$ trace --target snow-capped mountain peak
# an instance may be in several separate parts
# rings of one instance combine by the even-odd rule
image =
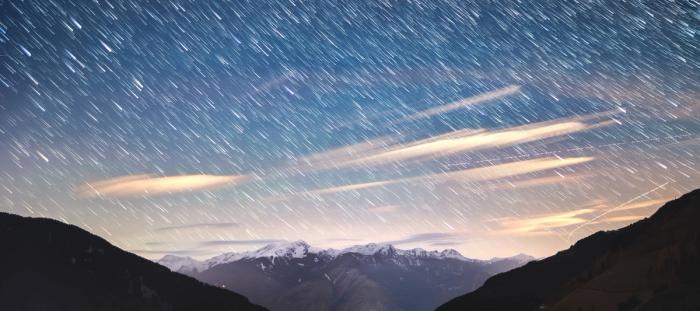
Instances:
[[[391,256],[396,255],[417,258],[455,259],[465,261],[475,261],[463,256],[457,251],[453,249],[448,249],[441,251],[428,251],[421,248],[417,248],[406,250],[398,249],[390,244],[384,244],[371,243],[364,245],[357,245],[349,247],[337,252],[337,256],[348,253],[357,253],[363,255],[378,255]]]
[[[281,259],[304,258],[310,254],[314,254],[331,260],[345,254],[357,254],[365,256],[406,257],[410,259],[451,259],[470,262],[482,262],[487,264],[505,260],[510,260],[520,263],[525,263],[535,259],[531,256],[523,254],[505,258],[493,258],[489,260],[479,260],[467,258],[454,249],[428,251],[421,248],[416,248],[407,250],[397,249],[393,245],[384,243],[373,243],[352,246],[341,250],[314,248],[304,241],[286,241],[269,244],[259,249],[253,251],[224,253],[204,261],[199,261],[189,257],[183,257],[171,255],[167,255],[156,261],[174,271],[186,273],[191,272],[200,272],[219,265],[245,259],[268,258],[272,260]]]
[[[467,258],[462,255],[457,251],[453,249],[446,249],[439,253],[441,257],[448,258],[457,259],[467,261],[474,261],[471,259]]]
[[[248,258],[276,257],[297,258],[303,258],[309,253],[312,248],[304,241],[298,240],[300,241],[287,242],[283,242],[270,244],[256,251],[248,253],[245,257]]]
[[[309,253],[318,251],[304,241],[298,240],[299,241],[287,242],[282,242],[272,243],[254,251],[225,253],[211,258],[205,261],[206,266],[210,268],[214,266],[244,259],[265,258],[303,258]]]
[[[377,254],[382,255],[388,255],[395,254],[397,251],[392,244],[386,244],[371,243],[364,245],[357,245],[349,247],[339,251],[337,255],[340,255],[348,253],[355,253],[368,256]]]
[[[209,268],[217,265],[235,261],[242,259],[247,253],[247,252],[242,253],[234,252],[229,252],[211,258],[205,261],[205,263]]]
[[[526,254],[520,253],[519,254],[509,257],[495,257],[491,259],[483,261],[489,263],[491,263],[504,260],[512,260],[514,261],[522,264],[535,260],[536,258]]]
[[[161,259],[156,262],[170,269],[171,271],[187,273],[196,272],[201,272],[209,267],[203,262],[194,259],[190,257],[184,257],[172,255],[164,255]]]

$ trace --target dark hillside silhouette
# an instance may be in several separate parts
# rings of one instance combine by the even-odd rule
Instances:
[[[696,190],[664,205],[654,215],[618,230],[596,233],[575,243],[572,247],[553,256],[492,277],[480,288],[473,292],[454,299],[439,308],[440,311],[453,310],[700,310],[700,190]]]
[[[22,217],[0,212],[0,245],[2,252],[0,259],[0,309],[5,311],[54,310],[88,311],[97,310],[264,310],[264,308],[251,304],[247,298],[232,292],[205,284],[186,276],[171,272],[167,268],[113,246],[106,241],[77,227],[48,219]]]

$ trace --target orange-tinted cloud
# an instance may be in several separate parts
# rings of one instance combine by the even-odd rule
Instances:
[[[531,173],[585,163],[595,159],[591,157],[580,157],[564,158],[548,157],[528,160],[511,162],[490,166],[466,169],[462,170],[416,176],[414,177],[401,178],[363,183],[343,185],[319,189],[298,193],[295,195],[320,194],[326,194],[360,190],[390,185],[400,183],[418,183],[450,181],[465,182],[476,182],[516,176]]]
[[[521,175],[531,173],[585,163],[595,159],[592,157],[577,157],[565,158],[547,157],[528,160],[511,162],[490,166],[474,168],[431,175],[420,178],[425,178],[435,180],[447,180],[473,182],[478,181],[490,180]]]
[[[637,209],[641,209],[651,207],[659,207],[671,200],[675,198],[671,196],[667,197],[666,197],[659,199],[652,199],[628,204],[616,209],[615,211],[619,211]]]
[[[582,174],[568,175],[559,175],[540,177],[521,180],[507,181],[496,184],[485,185],[482,189],[494,191],[495,190],[509,190],[554,185],[560,185],[580,182],[585,179],[594,176],[594,174],[586,173],[580,173]]]
[[[395,139],[383,139],[352,145],[313,155],[302,158],[302,162],[306,167],[319,169],[374,166],[410,160],[432,159],[466,152],[505,147],[556,137],[567,135],[613,125],[618,123],[611,120],[594,123],[585,123],[590,120],[610,116],[621,111],[615,110],[606,112],[529,124],[521,126],[489,131],[485,130],[464,129],[408,143],[395,143]]]
[[[590,208],[585,208],[566,212],[543,214],[513,218],[504,218],[497,220],[502,228],[496,232],[500,234],[533,235],[550,234],[550,230],[584,223],[588,220],[582,216],[595,212],[597,210]]]
[[[386,205],[382,206],[368,208],[369,212],[377,214],[381,214],[397,212],[400,208],[396,205]]]
[[[608,223],[627,222],[631,222],[639,220],[648,216],[640,215],[623,215],[625,216],[620,216],[608,217],[603,220],[599,220],[591,223],[599,224],[597,223]]]
[[[358,190],[379,187],[395,183],[397,181],[390,180],[385,181],[381,181],[364,183],[345,185],[321,189],[305,192],[305,194],[324,194],[342,192]]]
[[[149,175],[131,175],[82,184],[75,190],[80,197],[115,197],[119,198],[124,197],[134,197],[158,195],[190,191],[212,189],[226,185],[244,183],[252,178],[248,175],[188,175],[176,176],[156,177]]]

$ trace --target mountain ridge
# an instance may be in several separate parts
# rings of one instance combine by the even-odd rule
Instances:
[[[303,240],[270,243],[256,250],[240,252],[229,252],[214,256],[205,260],[197,260],[187,256],[180,256],[168,254],[154,261],[165,266],[175,272],[183,272],[188,273],[201,272],[214,266],[243,259],[268,258],[300,258],[309,254],[334,258],[349,253],[355,253],[367,256],[379,254],[387,255],[394,254],[401,256],[409,256],[419,258],[456,259],[462,261],[472,262],[491,263],[506,260],[525,262],[535,260],[535,257],[522,253],[507,257],[495,257],[486,260],[467,258],[454,249],[435,250],[429,251],[421,248],[405,249],[400,249],[389,243],[370,243],[362,245],[355,245],[341,249],[328,248],[324,249],[311,246]]]
[[[171,272],[167,268],[113,246],[107,241],[76,226],[45,218],[31,218],[0,212],[0,244],[5,252],[0,258],[0,298],[3,310],[164,310],[172,311],[207,310],[264,310],[264,308],[250,303],[248,299],[236,293],[202,283],[187,276]]]

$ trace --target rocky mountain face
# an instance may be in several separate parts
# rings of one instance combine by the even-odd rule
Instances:
[[[302,241],[267,245],[257,251],[225,254],[200,262],[192,259],[168,255],[158,262],[176,271],[187,274],[207,283],[233,290],[247,296],[254,302],[275,310],[431,310],[459,294],[476,289],[490,276],[519,266],[535,258],[523,255],[486,261],[465,258],[455,250],[427,251],[422,249],[402,250],[386,244],[372,244],[356,246],[341,250],[314,248]]]
[[[0,243],[2,251],[0,258],[0,309],[24,311],[39,310],[106,310],[264,310],[264,308],[250,303],[248,299],[236,293],[202,283],[185,275],[171,272],[167,268],[115,247],[104,240],[77,227],[48,219],[22,217],[0,212]]]
[[[553,256],[492,277],[478,290],[457,298],[442,306],[437,310],[669,310],[700,310],[700,188],[666,204],[650,217],[618,230],[596,233],[575,243],[572,247]]]

